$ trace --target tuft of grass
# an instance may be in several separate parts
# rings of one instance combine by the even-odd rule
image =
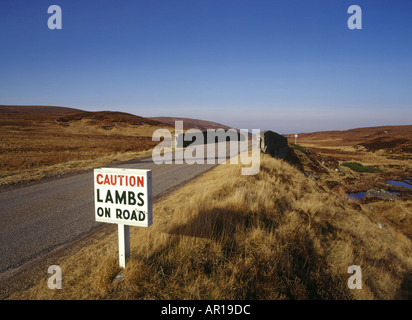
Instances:
[[[380,169],[368,166],[364,166],[363,164],[356,162],[345,162],[341,165],[347,167],[354,171],[359,172],[373,173],[382,171]]]

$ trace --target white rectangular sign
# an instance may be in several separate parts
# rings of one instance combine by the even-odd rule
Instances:
[[[152,210],[152,174],[151,170],[137,169],[126,169],[103,168],[99,169],[94,169],[94,187],[95,209],[95,221],[128,225],[133,226],[148,227],[153,223]]]

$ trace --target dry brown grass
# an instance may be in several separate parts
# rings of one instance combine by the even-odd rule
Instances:
[[[150,155],[150,150],[159,143],[152,140],[152,133],[159,128],[169,128],[165,124],[128,114],[116,112],[85,112],[81,111],[73,113],[31,113],[22,107],[21,112],[14,113],[0,112],[0,183],[12,184],[42,179],[48,175],[87,169],[105,165],[114,161],[125,161]]]
[[[347,199],[345,194],[333,193],[323,184],[307,178],[298,170],[285,162],[262,155],[260,172],[254,176],[241,176],[239,165],[221,165],[180,189],[154,205],[154,224],[149,228],[131,228],[131,257],[124,271],[125,280],[117,284],[112,281],[119,271],[117,264],[117,232],[56,262],[63,270],[63,290],[50,290],[47,286],[47,274],[43,275],[37,284],[28,290],[11,295],[11,299],[395,299],[412,297],[407,284],[411,279],[412,264],[410,232],[411,202],[404,202],[395,209],[382,203],[373,211]],[[361,290],[350,290],[347,286],[349,275],[346,270],[353,264],[362,267],[363,285]],[[385,218],[382,229],[376,224]]]

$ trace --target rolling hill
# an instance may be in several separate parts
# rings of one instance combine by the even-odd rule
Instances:
[[[157,129],[162,128],[175,129],[163,123],[126,113],[105,111],[91,112],[70,108],[39,106],[0,106],[0,151],[2,158],[0,165],[0,186],[25,181],[37,180],[49,175],[76,170],[81,170],[103,165],[115,161],[127,161],[143,155],[150,155],[149,151],[159,143],[152,140],[153,132]]]
[[[47,106],[25,105],[0,105],[0,113],[2,114],[7,113],[11,113],[34,114],[58,114],[76,112],[81,112],[82,110],[72,108],[52,106]]]
[[[298,140],[303,143],[327,147],[342,146],[348,146],[367,145],[371,143],[374,145],[373,149],[375,150],[387,148],[387,142],[391,141],[395,141],[395,145],[410,143],[412,138],[412,125],[405,125],[403,126],[389,126],[369,127],[359,128],[341,131],[325,131],[309,133],[303,133],[299,134]],[[291,142],[293,141],[295,135],[287,135]],[[379,142],[382,142],[382,148],[379,147]]]
[[[172,117],[150,117],[149,119],[157,121],[173,126],[175,125],[175,121],[183,121],[183,128],[184,130],[191,129],[198,129],[202,131],[204,131],[208,129],[223,129],[227,130],[232,128],[225,125],[210,121],[203,120],[197,119],[186,118]]]

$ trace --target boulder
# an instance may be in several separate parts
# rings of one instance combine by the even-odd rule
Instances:
[[[400,198],[395,194],[390,192],[376,187],[376,188],[371,189],[366,191],[365,197],[368,198],[376,198],[384,200],[400,200]]]
[[[289,149],[287,138],[272,131],[263,131],[260,135],[260,148],[262,153],[269,154],[276,158],[281,159],[285,159],[288,153]]]

